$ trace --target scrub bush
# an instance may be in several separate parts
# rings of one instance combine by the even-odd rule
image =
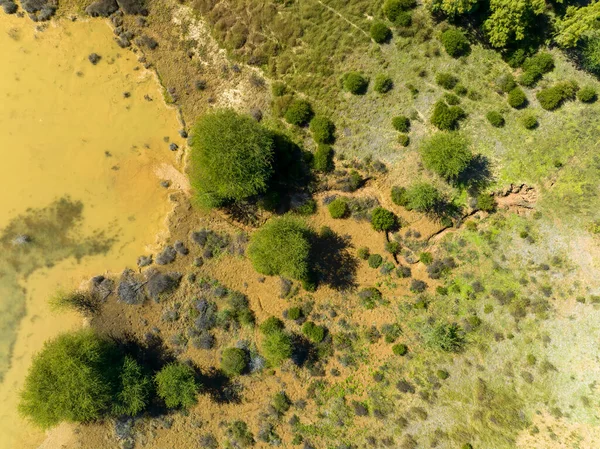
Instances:
[[[334,154],[334,150],[330,145],[324,144],[319,144],[313,158],[313,166],[315,170],[325,173],[331,172],[335,167],[333,158]]]
[[[187,408],[195,404],[197,400],[198,386],[195,379],[195,374],[193,368],[188,365],[181,363],[171,363],[162,368],[155,377],[157,395],[162,398],[168,408],[173,408],[180,407]]]
[[[324,144],[329,144],[334,142],[335,126],[333,122],[329,118],[320,115],[316,115],[310,122],[310,130],[313,136],[313,138],[317,143]]]
[[[392,119],[392,125],[396,131],[403,133],[409,132],[410,128],[410,120],[408,117],[401,115],[403,116],[397,116]]]
[[[237,348],[226,348],[221,355],[221,369],[227,376],[232,377],[240,375],[247,370],[248,364],[248,355],[243,349]]]
[[[470,47],[469,42],[465,36],[463,32],[457,29],[450,29],[443,32],[441,36],[441,41],[447,53],[452,57],[456,58],[462,56],[466,54],[470,51]]]
[[[368,86],[368,80],[364,76],[357,72],[347,72],[342,78],[342,85],[345,90],[355,95],[362,95],[366,93]]]
[[[392,35],[391,29],[381,22],[374,22],[370,28],[370,36],[376,43],[381,44],[388,42],[391,39]]]
[[[371,219],[371,223],[374,230],[381,232],[386,232],[390,231],[394,229],[398,226],[398,220],[395,214],[388,210],[381,207],[378,207],[373,210]]]
[[[504,126],[505,122],[504,118],[501,113],[500,113],[496,111],[489,111],[486,115],[487,120],[488,120],[491,125],[497,128],[500,128]]]
[[[421,154],[425,167],[433,171],[447,180],[456,181],[469,165],[473,157],[468,141],[461,134],[454,132],[441,132],[435,134],[424,143],[421,148]]]
[[[346,218],[349,213],[349,208],[346,200],[342,198],[337,198],[328,205],[328,209],[332,218],[337,219]]]
[[[293,125],[300,126],[304,126],[308,124],[311,120],[314,114],[312,107],[308,101],[300,99],[295,99],[291,101],[284,115],[285,120],[289,123]]]

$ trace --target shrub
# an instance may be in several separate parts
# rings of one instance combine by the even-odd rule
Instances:
[[[119,373],[119,391],[116,395],[113,401],[112,408],[113,414],[120,416],[124,415],[133,416],[137,415],[145,409],[149,403],[152,383],[150,377],[146,374],[141,366],[132,358],[126,355]]]
[[[321,172],[326,173],[333,171],[334,167],[334,152],[333,148],[329,145],[325,144],[319,144],[315,153],[314,152],[313,165],[314,169]]]
[[[411,277],[412,273],[410,267],[401,265],[397,268],[396,273],[397,276],[402,279]]]
[[[459,80],[454,76],[448,73],[442,72],[438,72],[435,77],[436,83],[445,89],[450,90],[455,87]]]
[[[469,165],[473,157],[469,147],[469,143],[462,135],[455,132],[441,132],[435,134],[424,143],[421,148],[421,155],[425,166],[447,180],[457,180]]]
[[[381,44],[388,42],[392,38],[392,33],[389,27],[387,27],[384,23],[380,22],[374,22],[370,28],[370,36],[376,43]]]
[[[357,72],[347,72],[342,78],[342,85],[345,90],[355,95],[361,95],[367,92],[368,84],[368,80],[364,76]]]
[[[246,448],[254,445],[255,443],[254,438],[252,433],[245,422],[238,420],[232,422],[227,431],[227,435],[230,441],[227,447]]]
[[[370,254],[368,258],[368,263],[371,268],[378,268],[382,264],[383,260],[382,256],[378,254]]]
[[[302,309],[299,307],[291,307],[291,308],[287,310],[287,319],[294,320],[294,321],[300,319],[303,315]]]
[[[155,377],[157,395],[162,398],[168,408],[173,408],[180,407],[187,408],[195,404],[197,400],[198,386],[195,379],[195,374],[193,368],[188,365],[181,363],[170,363],[162,368]]]
[[[280,414],[283,414],[289,410],[292,404],[292,402],[284,391],[276,393],[273,399],[272,404],[273,408]]]
[[[398,136],[398,142],[401,146],[406,147],[410,144],[410,138],[407,134],[403,134],[401,132]]]
[[[191,149],[190,162],[190,179],[200,202],[210,206],[218,205],[225,200],[238,201],[265,192],[273,172],[272,168],[274,144],[270,133],[249,116],[240,115],[230,110],[225,110],[202,116],[193,128],[190,144]]]
[[[538,73],[543,74],[547,73],[553,70],[555,66],[554,61],[552,55],[546,52],[540,52],[535,55],[530,57],[526,59],[522,66],[523,70],[527,72],[534,72]]]
[[[293,99],[286,111],[284,115],[285,120],[289,123],[293,125],[300,126],[304,126],[308,124],[311,120],[314,114],[312,107],[308,101],[300,99]]]
[[[536,94],[536,97],[543,108],[547,110],[554,110],[561,106],[564,101],[574,99],[578,88],[576,83],[568,81],[560,82],[549,88],[543,89]]]
[[[286,94],[287,92],[287,88],[285,84],[281,82],[274,82],[272,86],[272,93],[274,97],[280,97]]]
[[[426,265],[430,265],[433,261],[433,257],[431,253],[427,252],[421,252],[419,255],[419,261],[424,264]]]
[[[406,11],[401,11],[397,16],[395,21],[394,22],[395,25],[399,27],[410,27],[412,23],[412,15],[410,12]]]
[[[367,260],[368,259],[370,255],[370,251],[368,247],[362,247],[357,250],[357,255],[360,259],[365,260]]]
[[[115,356],[115,349],[113,344],[86,330],[59,336],[45,343],[43,349],[34,356],[20,395],[19,411],[39,426],[45,428],[51,427],[63,421],[84,422],[100,418],[106,411],[110,404],[113,387],[110,382],[109,372]]]
[[[526,114],[521,118],[521,122],[523,126],[527,129],[531,130],[537,128],[538,124],[538,121],[536,116],[532,114]]]
[[[424,292],[427,287],[427,285],[424,281],[413,279],[411,282],[410,287],[410,291],[414,293],[420,293]]]
[[[266,359],[274,366],[278,366],[285,360],[291,357],[293,350],[292,340],[289,334],[282,331],[274,332],[264,337],[262,345],[262,349]]]
[[[385,249],[388,252],[393,255],[395,255],[399,254],[401,250],[401,244],[395,241],[389,241],[391,242],[386,242]]]
[[[577,92],[577,97],[579,101],[586,103],[592,103],[596,101],[597,99],[597,93],[595,88],[591,86],[586,86],[582,88]]]
[[[349,208],[346,200],[338,197],[328,205],[328,209],[332,218],[337,219],[346,218],[349,213]]]
[[[426,339],[429,345],[446,352],[459,352],[464,345],[463,330],[455,323],[450,324],[440,323],[432,328],[426,336]]]
[[[401,115],[403,116],[397,116],[392,119],[392,125],[394,129],[400,132],[405,133],[409,131],[410,129],[410,120],[408,117]]]
[[[446,51],[450,56],[455,58],[466,54],[469,52],[470,48],[469,42],[465,36],[462,31],[455,29],[450,29],[443,32],[441,36],[441,41]]]
[[[391,198],[393,203],[400,206],[405,207],[407,206],[408,202],[407,193],[407,189],[403,187],[395,186],[393,186],[391,192]]]
[[[488,120],[491,125],[497,128],[503,127],[505,123],[504,116],[503,118],[502,114],[496,111],[489,111],[486,115],[487,120]]]
[[[316,343],[320,343],[324,338],[326,329],[322,326],[317,325],[311,321],[307,321],[302,327],[302,332],[311,342]]]
[[[412,9],[416,4],[416,0],[386,0],[383,6],[383,12],[390,21],[395,22],[399,15],[403,12]]]
[[[386,232],[390,231],[394,229],[398,226],[398,220],[395,214],[388,210],[381,207],[378,207],[373,210],[371,219],[371,223],[374,230],[381,232]]]
[[[90,315],[96,312],[97,306],[92,296],[88,292],[74,291],[67,291],[59,290],[49,300],[50,309],[61,311],[67,309],[76,311],[85,315]]]
[[[404,344],[399,343],[392,346],[392,350],[395,355],[402,356],[406,355],[408,352],[408,347]]]
[[[446,370],[441,369],[437,371],[436,374],[439,379],[444,380],[448,379],[450,375]]]
[[[433,113],[430,120],[432,124],[441,130],[453,130],[458,128],[458,123],[460,119],[464,118],[466,114],[462,108],[458,106],[449,106],[443,101],[441,100],[435,103]]]
[[[476,205],[477,209],[488,212],[493,212],[496,208],[496,203],[495,198],[491,195],[482,193],[477,196]]]
[[[580,55],[581,63],[584,69],[596,75],[600,75],[600,38],[596,37],[590,37],[582,41],[581,48],[581,53]]]
[[[363,306],[368,309],[373,309],[382,299],[382,295],[380,291],[374,287],[369,287],[371,288],[366,288],[360,291],[358,295],[361,300]]]
[[[288,216],[271,219],[260,229],[252,235],[248,249],[248,255],[254,267],[259,273],[267,275],[280,275],[299,280],[307,278],[309,271],[309,260],[311,247],[310,242],[311,231],[302,220]]]
[[[467,87],[461,84],[457,84],[454,88],[453,90],[457,95],[465,97],[463,96],[467,95],[468,91]]]
[[[283,331],[285,327],[283,322],[277,317],[271,316],[264,321],[260,324],[259,329],[263,335],[269,335],[273,333]]]
[[[500,76],[496,82],[497,86],[505,93],[509,93],[512,90],[517,87],[517,85],[514,78],[512,74],[505,74]]]
[[[524,107],[527,103],[527,98],[523,90],[517,87],[510,91],[508,95],[508,102],[511,107],[518,109]]]
[[[379,74],[375,77],[373,89],[378,93],[383,94],[389,92],[393,87],[393,83],[392,79],[388,76],[384,74]]]
[[[526,71],[521,74],[518,79],[519,83],[520,84],[527,87],[534,87],[541,78],[543,76],[539,73],[537,72],[530,72]]]
[[[243,349],[237,348],[226,348],[221,355],[221,369],[227,376],[232,377],[240,375],[247,370],[248,362],[248,355]]]
[[[414,210],[422,213],[435,211],[439,206],[442,201],[442,195],[435,187],[427,183],[415,183],[406,192],[407,203],[406,207],[410,210]]]
[[[457,96],[451,93],[445,93],[443,98],[445,102],[449,105],[453,105],[452,106],[460,104],[460,98]]]
[[[310,131],[312,132],[313,138],[317,143],[324,144],[328,144],[332,143],[335,139],[334,135],[335,133],[335,126],[333,122],[328,118],[320,115],[316,115],[310,122]]]
[[[297,214],[305,216],[312,215],[317,212],[317,203],[314,199],[310,198],[300,205],[295,207],[293,210]]]

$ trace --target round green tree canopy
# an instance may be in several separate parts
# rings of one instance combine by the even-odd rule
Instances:
[[[181,363],[170,363],[162,368],[155,376],[158,396],[163,399],[167,407],[172,408],[181,407],[186,408],[195,404],[197,400],[198,386],[195,379],[195,374],[193,368],[188,365]]]
[[[460,134],[456,132],[439,132],[433,136],[422,145],[421,152],[422,158],[426,167],[441,176],[449,180],[456,180],[460,175],[468,166],[472,159],[472,154],[467,140]]]
[[[201,203],[208,205],[216,205],[225,200],[238,201],[265,192],[273,172],[272,168],[274,144],[270,133],[249,116],[241,115],[231,110],[222,110],[201,117],[194,127],[191,138],[190,179]]]
[[[310,243],[310,228],[300,219],[289,216],[269,220],[260,230],[255,232],[251,239],[248,249],[248,255],[255,269],[260,273],[267,275],[281,275],[300,280],[306,279],[309,271]]]
[[[221,359],[221,368],[225,374],[231,377],[236,376],[242,374],[246,370],[248,362],[248,358],[246,352],[242,349],[233,347],[231,348],[227,348],[223,351]]]

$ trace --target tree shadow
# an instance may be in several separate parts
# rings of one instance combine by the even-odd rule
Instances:
[[[357,287],[355,276],[358,266],[358,261],[348,250],[351,246],[349,239],[338,235],[329,229],[325,229],[313,237],[311,260],[311,264],[316,280],[337,290],[348,290]]]
[[[197,373],[201,383],[203,392],[205,392],[215,402],[221,404],[239,404],[241,401],[241,393],[242,387],[239,383],[232,382],[230,378],[221,371],[215,368],[211,368],[208,372],[202,373],[197,369]]]
[[[490,186],[493,181],[493,175],[491,171],[489,159],[485,156],[477,153],[472,159],[467,167],[460,175],[456,182],[457,187],[466,188],[469,193],[473,196],[475,196]]]

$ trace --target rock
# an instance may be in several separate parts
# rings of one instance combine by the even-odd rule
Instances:
[[[179,147],[178,146],[177,144],[173,143],[172,142],[169,146],[169,149],[172,151],[177,151]]]
[[[180,131],[179,129],[179,134],[182,138],[186,138],[188,137],[188,133],[183,129],[181,129]]]
[[[18,7],[14,2],[8,1],[3,3],[2,4],[2,8],[5,14],[13,14],[17,12],[18,8]]]
[[[118,6],[116,0],[97,0],[88,6],[85,10],[87,14],[93,17],[107,17],[114,13],[118,10]],[[113,25],[118,26],[114,21],[115,18],[113,16]]]
[[[131,97],[131,93],[129,92],[123,92],[123,97],[125,98],[129,98]]]
[[[152,255],[147,256],[141,255],[143,256],[138,257],[137,262],[138,267],[145,267],[150,265],[154,262],[153,261]]]
[[[160,185],[164,188],[169,188],[171,184],[170,181],[166,180],[164,180],[160,182]]]
[[[176,241],[174,244],[174,248],[179,254],[184,256],[189,254],[189,251],[182,241]]]
[[[88,60],[94,65],[95,65],[101,60],[101,56],[95,53],[91,53],[88,57]]]
[[[22,234],[17,236],[12,240],[12,244],[15,245],[23,245],[27,244],[31,242],[31,238],[27,235]]]
[[[145,0],[117,0],[118,5],[122,10],[125,14],[132,15],[138,15],[147,16],[149,13],[148,9],[147,9]]]

